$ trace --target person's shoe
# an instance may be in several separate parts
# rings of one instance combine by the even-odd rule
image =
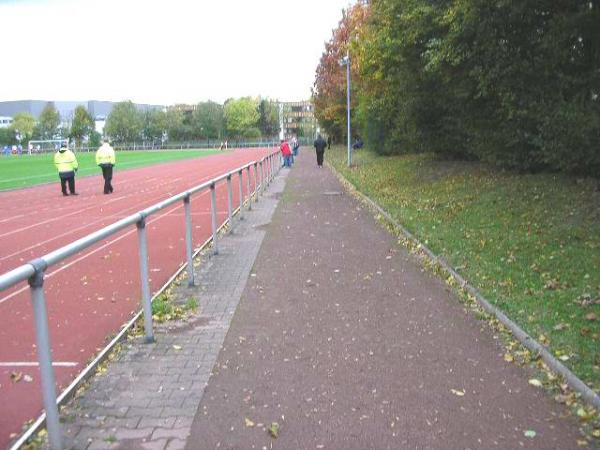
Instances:
[[[64,196],[68,196],[69,194],[65,192],[63,192],[62,195]]]
[[[79,195],[79,193],[74,192],[69,195],[74,195],[75,196]]]

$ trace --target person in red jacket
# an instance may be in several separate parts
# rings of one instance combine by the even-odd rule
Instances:
[[[291,161],[292,153],[289,145],[288,142],[283,139],[281,141],[280,148],[284,161],[283,167],[291,167]]]

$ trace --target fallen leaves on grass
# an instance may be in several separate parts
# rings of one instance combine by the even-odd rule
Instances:
[[[529,379],[528,383],[533,386],[538,387],[542,387],[543,385],[541,381],[537,379]]]
[[[589,321],[595,321],[599,319],[600,317],[598,314],[592,312],[585,315],[585,319]]]

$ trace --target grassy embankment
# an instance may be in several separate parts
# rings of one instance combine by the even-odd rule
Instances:
[[[339,147],[326,153],[326,158],[359,190],[374,200],[435,253],[445,258],[490,301],[501,309],[528,333],[544,345],[593,389],[600,393],[600,194],[598,182],[551,174],[532,175],[500,172],[476,163],[437,161],[430,155],[414,155],[382,157],[366,150],[354,151],[355,168],[347,169],[346,150]]]
[[[0,191],[9,189],[22,188],[44,183],[57,181],[57,176],[53,161],[54,154],[44,154],[40,155],[0,156]],[[117,161],[116,170],[121,170],[152,165],[164,162],[207,156],[219,152],[216,150],[185,150],[181,151],[117,151]],[[100,175],[100,171],[95,162],[95,152],[76,153],[79,164],[78,177],[90,175]]]

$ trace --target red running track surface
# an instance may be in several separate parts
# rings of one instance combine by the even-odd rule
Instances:
[[[80,195],[63,197],[58,183],[0,193],[0,275],[10,270],[149,206],[266,155],[267,149],[245,149],[223,154],[175,162],[120,172],[117,164],[113,181],[114,194],[103,195],[101,175],[76,179],[76,189]],[[48,269],[44,283],[49,319],[50,338],[58,393],[62,392],[98,351],[140,308],[139,260],[136,228],[132,226]],[[38,416],[42,411],[39,368],[15,363],[37,363],[33,314],[28,286],[23,283],[10,290],[0,292],[0,448],[7,448],[12,433],[19,433],[25,422]],[[147,219],[151,292],[156,292],[185,260],[185,229],[183,201],[156,213]],[[191,198],[194,247],[198,246],[211,235],[210,194],[207,189]],[[217,206],[219,224],[227,219],[227,189],[224,181],[217,184]],[[239,178],[236,174],[233,179],[234,207],[239,205]],[[11,381],[12,372],[31,376],[34,381]],[[244,194],[247,198],[246,170],[244,171]],[[254,187],[253,170],[250,184]]]

